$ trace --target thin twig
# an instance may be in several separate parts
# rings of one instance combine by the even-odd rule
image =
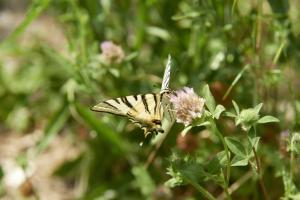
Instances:
[[[231,185],[228,189],[229,194],[231,194],[239,188],[240,188],[240,186],[247,182],[252,176],[252,171],[249,171],[245,174],[239,179]],[[217,199],[221,200],[226,198],[226,193],[224,192],[222,192],[218,197]]]
[[[257,167],[257,171],[259,178],[259,183],[263,193],[264,197],[265,200],[269,200],[269,198],[266,188],[264,184],[263,177],[261,171],[261,166],[260,161],[257,155],[256,151],[254,147],[252,147],[253,153],[254,151],[254,156],[256,161]]]
[[[144,166],[146,170],[153,161],[157,153],[157,152],[161,146],[167,136],[170,131],[167,131],[167,133],[163,134],[162,138],[159,141],[156,145],[154,149],[155,150],[152,150],[148,157],[146,162]]]
[[[227,196],[227,199],[231,199],[230,193],[228,191],[228,187],[230,180],[230,157],[229,150],[227,146],[224,138],[220,131],[218,129],[216,123],[212,120],[210,120],[211,125],[217,135],[221,141],[223,145],[225,152],[227,160],[226,171],[226,173],[224,173],[225,184],[225,188],[224,189]]]
[[[256,38],[255,47],[257,52],[259,52],[261,48],[262,27],[262,0],[258,0],[258,13],[256,25]]]
[[[215,200],[217,199],[213,197],[211,193],[210,193],[204,188],[200,185],[192,180],[187,178],[184,178],[185,181],[190,184],[199,192],[205,197],[206,197],[206,199],[211,200]]]
[[[292,149],[290,153],[290,171],[289,169],[290,180],[293,180],[293,176],[294,166],[293,168],[294,164],[294,154],[293,150],[294,146],[294,141],[292,136],[291,143],[291,149]]]

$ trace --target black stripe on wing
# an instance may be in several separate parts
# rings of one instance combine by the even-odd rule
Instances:
[[[119,102],[118,98],[116,98],[111,100],[115,101],[117,104],[120,104],[120,100]]]
[[[154,114],[156,114],[157,104],[157,99],[156,94],[152,93],[155,105],[154,106]]]
[[[150,114],[150,113],[147,101],[145,96],[147,95],[144,94],[140,96],[142,97],[141,98],[144,106],[147,112]]]
[[[92,111],[99,112],[107,113],[119,116],[123,116],[123,117],[125,116],[126,118],[126,115],[120,112],[119,111],[117,108],[112,105],[109,105],[113,108],[104,107],[100,109],[98,108],[100,107],[94,106],[90,108]],[[105,102],[101,102],[107,105],[110,103]]]
[[[102,102],[102,103],[107,105],[115,109],[116,110],[120,110],[118,108],[111,104],[106,101]]]
[[[135,111],[137,111],[129,101],[127,98],[128,97],[121,97],[121,100],[126,106]]]

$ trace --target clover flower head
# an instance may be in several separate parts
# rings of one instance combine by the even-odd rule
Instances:
[[[194,92],[193,88],[185,87],[184,88],[174,92],[174,93],[170,95],[170,100],[174,107],[176,114],[176,120],[178,123],[182,123],[186,126],[190,125],[194,119],[201,117],[203,113],[204,109],[205,99],[200,97]]]
[[[120,46],[115,44],[111,41],[105,41],[101,43],[100,46],[102,52],[101,54],[105,62],[109,64],[115,63],[119,64],[120,63],[124,60],[125,55],[123,50]]]

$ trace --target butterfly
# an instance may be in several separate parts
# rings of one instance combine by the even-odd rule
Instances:
[[[109,113],[126,117],[131,121],[139,126],[144,132],[145,137],[151,133],[163,133],[169,130],[174,121],[174,113],[172,112],[171,105],[169,98],[170,91],[169,86],[170,75],[171,65],[171,56],[169,55],[164,74],[160,93],[151,93],[145,94],[133,95],[106,100],[99,103],[91,108],[92,111]]]

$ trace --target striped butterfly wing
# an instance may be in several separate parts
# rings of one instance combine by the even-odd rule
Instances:
[[[162,125],[162,129],[163,127],[164,132],[168,133],[173,125],[175,121],[176,117],[176,115],[174,111],[173,105],[170,101],[170,100],[169,96],[171,92],[169,91],[164,93],[163,94],[162,99],[161,106],[163,110]]]
[[[169,91],[169,83],[170,79],[171,63],[172,65],[171,61],[171,57],[169,54],[167,63],[166,65],[164,74],[161,88],[161,93],[163,93]]]
[[[163,111],[162,126],[166,133],[167,132],[168,132],[174,123],[175,121],[175,113],[169,98],[169,94],[172,92],[169,87],[170,75],[172,63],[171,61],[171,57],[169,54],[167,63],[166,65],[164,74],[160,93],[163,94],[162,102],[161,102],[163,109]]]
[[[162,125],[161,121],[163,116],[163,106],[162,101],[164,94],[158,94],[148,93],[150,94],[134,95],[121,97],[104,101],[90,108],[94,111],[100,112],[104,112],[127,117],[133,122],[139,125],[145,132],[146,137],[148,133],[155,132],[163,132]]]

